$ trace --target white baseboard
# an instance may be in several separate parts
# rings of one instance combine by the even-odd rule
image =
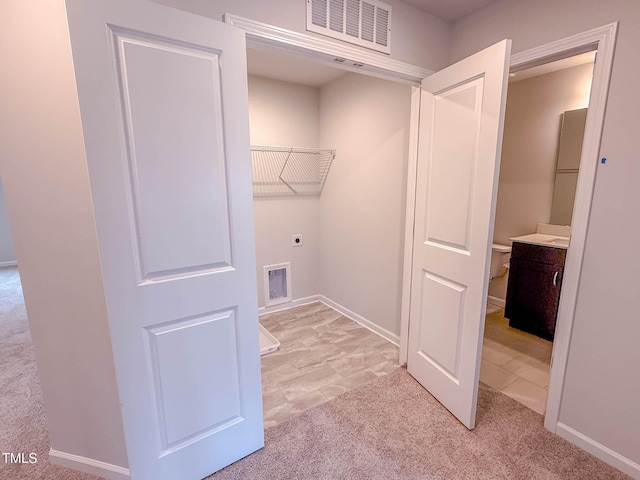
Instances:
[[[598,458],[629,475],[635,479],[640,479],[640,465],[592,439],[560,422],[557,422],[556,434]]]
[[[17,261],[4,261],[0,262],[0,268],[4,267],[17,266]]]
[[[67,468],[102,477],[108,480],[130,480],[130,474],[129,469],[88,458],[68,453],[50,449],[49,454],[49,459],[50,463],[56,465]]]
[[[354,312],[322,295],[318,295],[319,301],[330,307],[352,320],[397,346],[399,346],[400,340],[399,336],[377,325]]]
[[[503,308],[505,307],[505,300],[500,298],[489,295],[487,299],[487,302],[493,305]]]
[[[275,312],[287,310],[296,307],[320,301],[319,300],[319,295],[314,295],[310,296],[297,299],[292,300],[294,301],[289,302],[268,307],[260,307],[258,310],[260,316]]]

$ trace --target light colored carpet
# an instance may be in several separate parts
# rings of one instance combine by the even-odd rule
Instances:
[[[629,479],[625,475],[544,429],[542,416],[504,395],[481,384],[476,430],[470,432],[401,368],[388,375],[266,430],[266,447],[260,451],[207,478],[211,480],[322,479],[438,480],[469,479]]]

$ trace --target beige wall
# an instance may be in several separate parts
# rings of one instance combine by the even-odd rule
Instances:
[[[116,384],[86,161],[82,137],[64,6],[62,1],[41,0],[28,2],[3,2],[0,18],[0,60],[3,66],[0,82],[2,105],[0,109],[0,156],[3,184],[22,283],[44,401],[51,447],[56,450],[120,466],[128,464]]]
[[[605,3],[598,0],[541,0],[534,2],[526,0],[500,0],[478,13],[454,24],[451,59],[456,60],[505,37],[513,38],[513,51],[517,52],[615,21],[620,21],[601,146],[600,156],[608,159],[606,165],[599,164],[589,222],[583,268],[581,273],[565,383],[562,394],[559,422],[636,464],[635,474],[640,477],[637,466],[640,462],[640,414],[637,400],[640,396],[640,385],[634,372],[640,371],[640,325],[637,306],[640,260],[634,240],[640,235],[637,209],[640,204],[640,163],[637,158],[640,147],[636,115],[640,108],[637,81],[640,71],[637,48],[640,44],[640,8],[636,0],[611,0]],[[623,241],[612,244],[612,235]]]
[[[338,150],[320,200],[320,217],[322,253],[321,268],[321,293],[394,335],[399,335],[406,186],[410,108],[410,87],[356,74],[349,74],[323,87],[320,93],[320,140],[322,145]]]
[[[336,150],[337,154],[320,197],[259,199],[254,200],[260,302],[264,304],[262,265],[292,261],[292,290],[294,299],[320,294],[354,312],[397,339],[399,328],[405,197],[410,99],[410,87],[355,74],[348,74],[318,89],[250,76],[250,111],[252,143],[299,146],[317,146]],[[291,248],[291,236],[301,232],[304,237],[304,247]]]
[[[591,63],[510,83],[508,91],[494,233],[494,243],[510,245],[509,238],[536,232],[537,223],[550,223],[562,112],[588,106],[593,64]],[[490,285],[489,295],[505,299],[507,276],[493,279]]]
[[[264,289],[264,266],[282,263],[291,262],[292,294],[294,300],[319,294],[319,198],[280,197],[276,198],[258,198],[254,200],[254,212],[259,306],[265,306]],[[261,145],[319,148],[319,88],[249,76],[249,112],[252,144]],[[291,243],[293,234],[303,234],[303,246],[293,248]]]
[[[392,8],[391,41],[391,58],[435,70],[442,68],[447,64],[451,24],[447,22],[403,3],[399,0],[385,0]],[[220,20],[226,12],[298,32],[306,33],[306,1],[302,0],[214,0],[152,0],[159,3]],[[331,41],[338,41],[323,37]],[[382,58],[387,56],[381,53]]]

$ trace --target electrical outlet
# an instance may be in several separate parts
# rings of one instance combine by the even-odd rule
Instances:
[[[292,236],[292,246],[296,247],[298,246],[302,246],[303,244],[303,235],[301,234],[297,234]]]

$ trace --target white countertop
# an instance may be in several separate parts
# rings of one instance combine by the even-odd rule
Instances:
[[[569,244],[569,237],[536,233],[531,234],[508,239],[513,242],[519,242],[551,247],[565,249],[567,249]]]

